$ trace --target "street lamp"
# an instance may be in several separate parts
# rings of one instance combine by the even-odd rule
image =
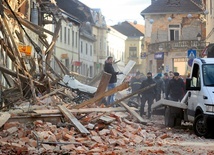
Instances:
[[[160,52],[161,51],[163,50],[163,46],[161,45],[160,44],[158,48]]]
[[[196,37],[197,37],[198,41],[201,41],[202,36],[201,35],[199,32]]]
[[[151,19],[149,20],[150,24],[153,24],[155,22],[153,21],[155,20]]]
[[[188,14],[187,16],[188,18],[192,18],[192,14]]]

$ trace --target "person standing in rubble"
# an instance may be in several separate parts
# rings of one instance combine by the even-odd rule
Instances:
[[[184,90],[185,88],[183,79],[181,79],[178,72],[176,72],[175,71],[174,76],[169,82],[166,94],[166,99],[168,99],[174,101],[181,101],[184,95]],[[170,94],[170,99],[169,97]]]
[[[166,94],[168,94],[167,90],[168,92],[167,88],[168,90],[169,81],[170,81],[168,73],[164,73],[163,82],[164,80],[164,94],[165,94],[164,98],[166,98]]]
[[[132,78],[130,81],[130,84],[132,93],[133,93],[140,89],[141,87],[142,80],[140,72],[139,71],[135,73],[137,74],[133,77]]]
[[[144,114],[144,109],[146,101],[147,101],[148,107],[148,119],[152,118],[151,117],[151,107],[155,98],[156,92],[156,85],[147,89],[141,93],[141,101],[140,114],[141,118]],[[152,77],[152,73],[150,72],[148,72],[147,75],[147,79],[143,80],[141,85],[141,89],[151,86],[152,84],[156,84],[156,83]]]
[[[156,102],[160,100],[161,98],[161,94],[163,93],[164,95],[164,82],[162,78],[162,74],[160,73],[158,73],[156,77],[154,79],[155,83],[156,81],[156,86],[157,90],[155,98]]]
[[[113,57],[111,56],[109,56],[105,62],[104,69],[104,71],[110,74],[111,74],[111,76],[108,86],[108,90],[110,90],[116,87],[117,77],[118,74],[122,74],[122,72],[116,72],[114,69],[112,63],[113,65]],[[107,105],[109,105],[115,101],[115,94],[111,94],[113,95],[108,96],[107,101]]]
[[[141,77],[141,73],[138,71],[137,71],[135,76],[131,78],[130,83],[131,89],[131,93],[135,93],[137,91],[141,88],[142,78]],[[140,94],[137,94],[137,98],[136,95],[130,98],[130,99],[134,99],[136,96],[137,100],[137,103],[141,102],[140,101]]]

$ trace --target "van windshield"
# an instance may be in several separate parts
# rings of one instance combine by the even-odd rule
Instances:
[[[214,64],[206,64],[204,65],[203,66],[203,73],[204,85],[207,86],[214,86]]]

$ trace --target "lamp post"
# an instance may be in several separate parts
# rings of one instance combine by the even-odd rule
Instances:
[[[200,33],[198,33],[196,37],[197,37],[198,41],[200,42],[202,37]]]
[[[196,37],[197,37],[198,43],[198,44],[197,48],[200,49],[201,49],[201,41],[202,37],[201,33],[198,33]]]

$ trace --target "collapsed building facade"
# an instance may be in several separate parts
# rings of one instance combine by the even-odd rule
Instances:
[[[59,33],[61,26],[61,21],[63,17],[59,9],[54,2],[48,1],[40,1],[36,2],[32,1],[5,1],[7,0],[1,2],[1,62],[1,90],[3,99],[9,99],[9,95],[12,93],[16,94],[18,100],[20,97],[29,98],[33,98],[33,100],[36,100],[36,96],[40,94],[48,93],[53,85],[52,83],[56,82],[55,80],[62,78],[51,68],[50,64],[53,54],[53,49]],[[43,28],[45,23],[48,24],[55,24],[55,31],[53,32]],[[51,42],[48,42],[47,35],[51,36],[52,38]],[[35,7],[39,7],[39,9],[35,9]],[[39,18],[34,18],[35,15]],[[34,11],[39,10],[40,12]]]

